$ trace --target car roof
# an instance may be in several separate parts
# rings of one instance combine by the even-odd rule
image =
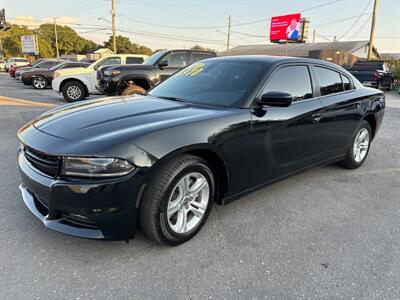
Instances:
[[[270,65],[270,66],[283,63],[299,63],[316,64],[323,65],[340,70],[345,70],[340,66],[335,64],[327,61],[316,59],[296,57],[284,56],[257,55],[239,55],[235,56],[225,56],[206,59],[209,60],[228,60],[242,62],[254,62],[266,65]]]

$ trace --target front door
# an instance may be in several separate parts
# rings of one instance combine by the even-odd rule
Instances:
[[[159,80],[159,81],[163,81],[178,71],[184,68],[188,65],[188,57],[187,52],[181,51],[175,51],[177,52],[172,52],[163,57],[160,61],[161,62],[166,62],[169,64],[166,66],[161,68],[157,66],[157,76]]]
[[[253,164],[249,176],[250,186],[254,186],[297,171],[316,163],[320,160],[319,154],[321,129],[319,122],[322,114],[323,106],[321,101],[313,97],[314,93],[310,68],[306,65],[291,65],[281,67],[273,72],[261,94],[272,91],[290,93],[293,97],[293,103],[288,107],[264,107],[252,108],[252,126]]]

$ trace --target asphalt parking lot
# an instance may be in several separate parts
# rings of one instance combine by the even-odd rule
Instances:
[[[15,159],[17,146],[16,131],[26,122],[52,106],[65,103],[62,98],[51,90],[39,91],[24,86],[4,74],[0,74],[0,177],[2,181],[0,193],[0,299],[177,299],[199,298],[228,299],[252,298],[303,299],[317,298],[330,299],[400,299],[400,94],[387,93],[387,106],[383,125],[372,145],[367,161],[361,169],[350,171],[332,165],[315,168],[248,195],[226,206],[215,206],[207,223],[195,238],[179,247],[169,248],[153,243],[140,233],[128,243],[86,240],[67,236],[48,230],[25,207],[18,189],[19,181]]]

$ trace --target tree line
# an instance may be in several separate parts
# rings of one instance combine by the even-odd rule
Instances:
[[[1,48],[5,57],[16,56],[23,56],[20,38],[23,35],[37,35],[40,57],[46,58],[55,57],[56,53],[54,26],[53,24],[47,23],[41,25],[35,29],[30,29],[26,26],[10,25],[10,30],[6,32],[0,32],[0,36]],[[102,45],[98,44],[93,41],[80,36],[77,32],[70,27],[66,26],[57,25],[58,44],[60,54],[84,54],[91,53],[102,47],[108,48],[112,50],[112,37]],[[123,54],[133,53],[150,55],[154,52],[148,47],[134,43],[127,37],[118,35],[117,37],[117,45],[118,53]]]

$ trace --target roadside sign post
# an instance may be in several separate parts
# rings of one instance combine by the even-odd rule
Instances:
[[[21,44],[22,52],[26,55],[30,54],[33,55],[39,55],[39,51],[38,47],[37,38],[35,35],[25,35],[21,36]]]

